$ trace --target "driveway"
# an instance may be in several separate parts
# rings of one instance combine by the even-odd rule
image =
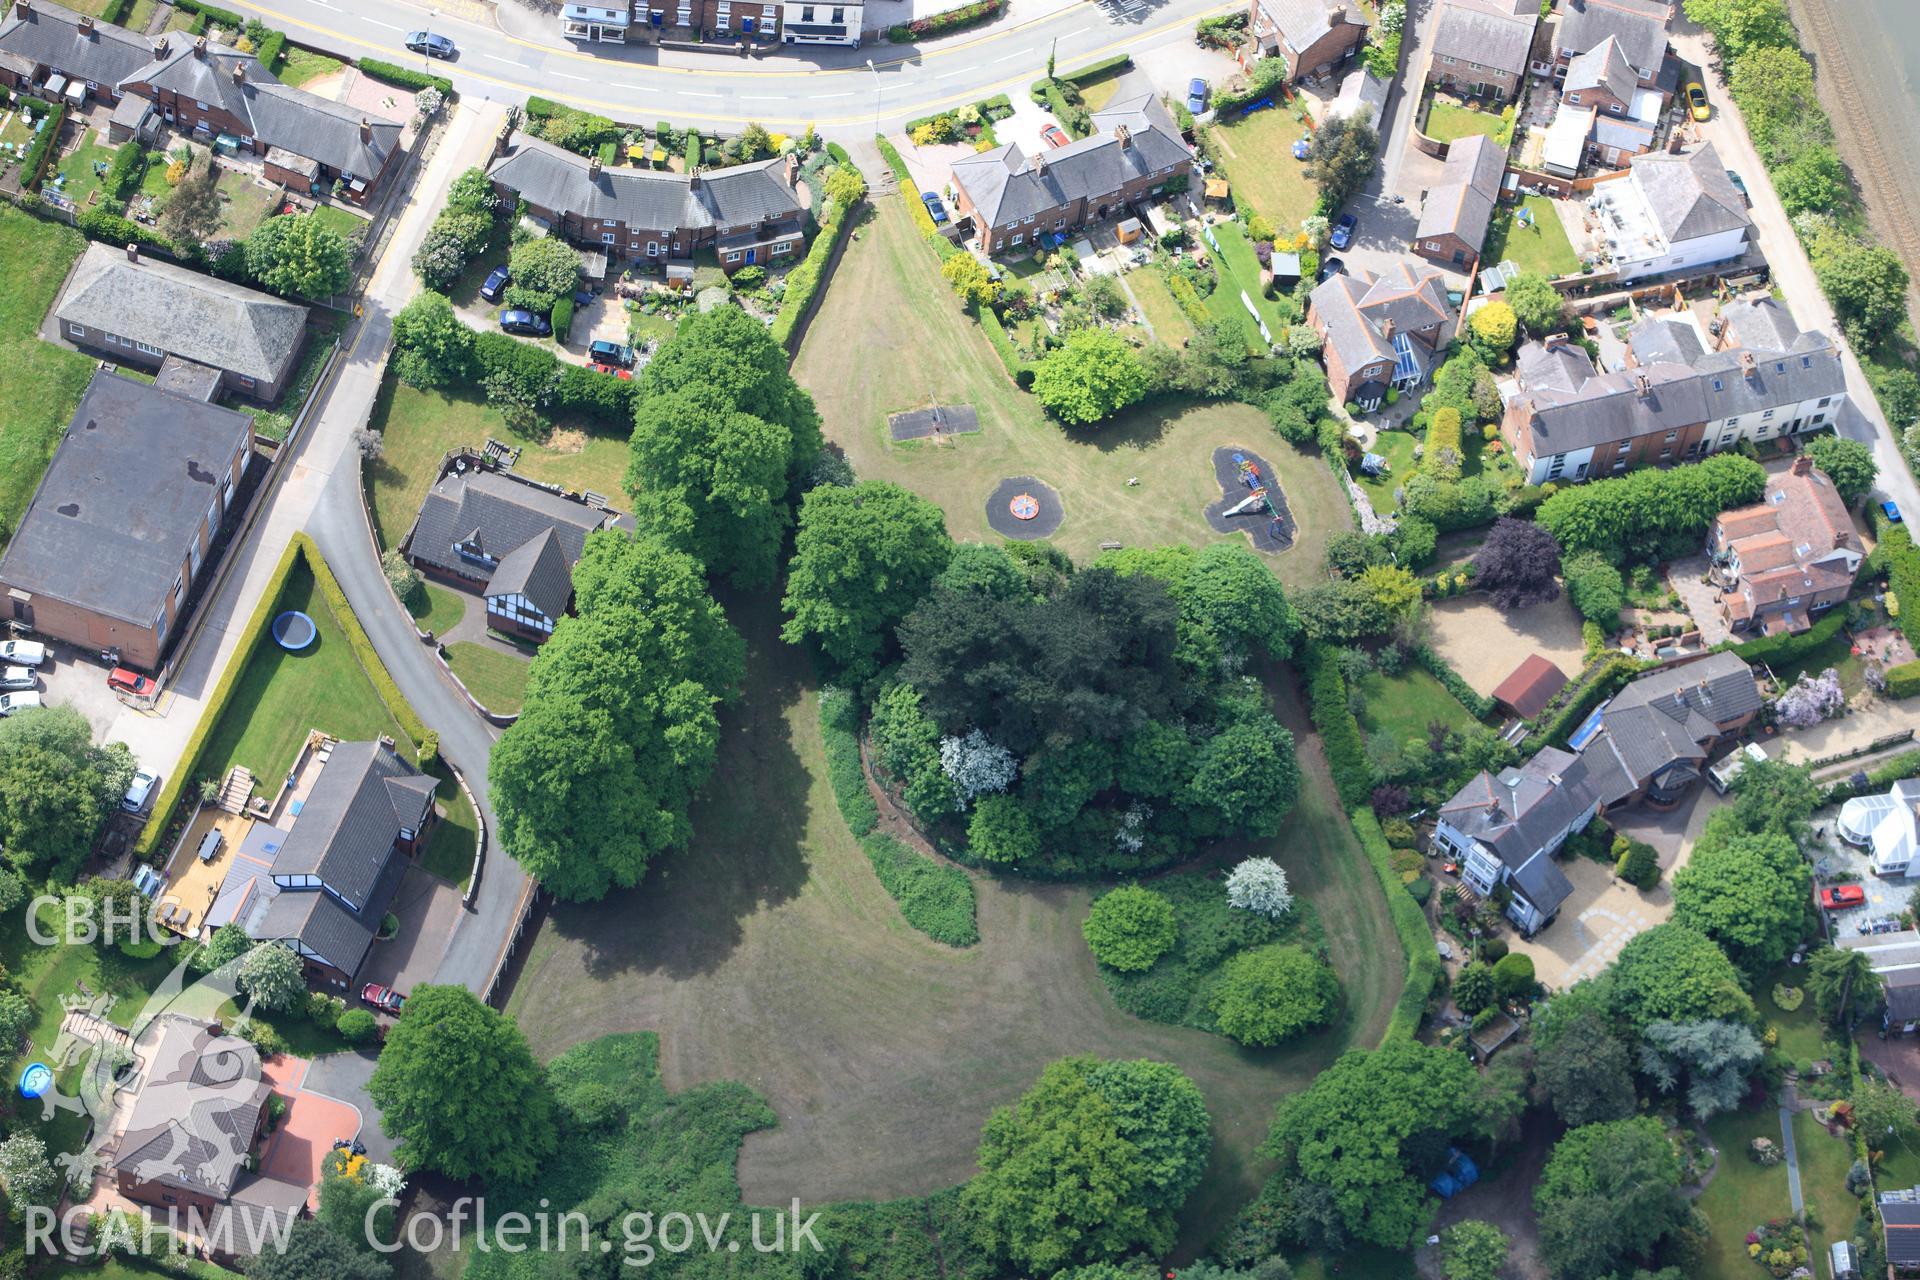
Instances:
[[[70,707],[80,712],[98,737],[105,738],[114,723],[127,715],[155,716],[156,712],[119,701],[107,684],[108,667],[99,661],[96,653],[47,639],[48,658],[36,671],[40,678],[39,689],[46,706]]]
[[[362,1120],[357,1136],[370,1158],[379,1163],[393,1163],[395,1143],[381,1128],[378,1109],[369,1096],[367,1088],[376,1065],[375,1055],[371,1051],[328,1054],[315,1057],[308,1066],[303,1086],[310,1094],[318,1094],[355,1108]]]
[[[416,866],[409,868],[391,906],[400,923],[398,934],[390,941],[375,942],[360,975],[360,984],[375,983],[408,994],[418,985],[431,982],[464,913],[460,890]],[[357,1000],[358,990],[350,994]]]
[[[352,1139],[363,1126],[363,1113],[358,1105],[308,1090],[305,1083],[309,1068],[308,1060],[282,1054],[263,1064],[262,1075],[276,1092],[288,1100],[288,1109],[277,1129],[264,1141],[258,1170],[263,1176],[313,1190],[309,1201],[316,1203],[323,1163],[337,1140]]]

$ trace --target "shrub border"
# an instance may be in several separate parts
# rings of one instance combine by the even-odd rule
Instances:
[[[1389,1019],[1381,1044],[1412,1039],[1419,1029],[1428,1002],[1441,972],[1437,949],[1425,914],[1391,864],[1391,851],[1379,821],[1369,808],[1354,808],[1348,815],[1353,829],[1380,882],[1395,929],[1406,952],[1406,983]]]

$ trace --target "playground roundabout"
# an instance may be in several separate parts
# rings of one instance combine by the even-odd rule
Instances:
[[[1291,548],[1298,530],[1275,471],[1267,460],[1249,450],[1236,446],[1222,446],[1213,451],[1213,465],[1223,497],[1205,509],[1205,518],[1215,531],[1223,534],[1246,533],[1256,551],[1274,554]]]
[[[987,500],[986,513],[990,527],[1002,535],[1015,540],[1028,541],[1049,537],[1059,528],[1064,517],[1064,509],[1059,494],[1051,487],[1030,476],[1004,479]]]

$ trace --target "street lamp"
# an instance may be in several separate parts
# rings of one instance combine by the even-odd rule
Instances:
[[[875,88],[873,130],[875,137],[880,135],[879,125],[882,83],[880,75],[873,59],[869,57],[866,61],[866,66],[874,76]]]

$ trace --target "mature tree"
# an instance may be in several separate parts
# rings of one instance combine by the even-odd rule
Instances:
[[[544,298],[548,310],[562,298],[570,298],[578,288],[582,263],[579,253],[557,236],[543,236],[527,240],[512,249],[509,260],[509,269],[514,285],[521,290]]]
[[[1096,899],[1081,929],[1090,949],[1100,963],[1121,971],[1142,971],[1148,969],[1177,942],[1177,927],[1173,904],[1161,894],[1137,885],[1127,885],[1115,889]]]
[[[1001,545],[966,542],[955,545],[949,565],[935,578],[935,586],[958,592],[970,592],[1001,600],[1011,601],[1029,598],[1033,593],[1023,570]]]
[[[1512,952],[1497,959],[1492,968],[1495,990],[1502,1000],[1520,1000],[1529,997],[1533,993],[1536,983],[1534,965],[1531,957],[1522,952]]]
[[[1061,347],[1049,353],[1035,367],[1032,392],[1047,411],[1067,426],[1084,426],[1102,422],[1145,397],[1150,388],[1150,378],[1136,353],[1115,333],[1109,329],[1092,328],[1073,331]]]
[[[1654,1021],[1686,1021],[1727,1018],[1751,1021],[1756,1015],[1752,1001],[1741,985],[1739,972],[1712,939],[1683,923],[1673,920],[1636,935],[1622,948],[1610,977],[1613,1002],[1620,1015],[1637,1030]]]
[[[1810,63],[1798,49],[1790,46],[1755,50],[1733,65],[1729,84],[1756,145],[1767,147],[1781,132],[1814,114],[1821,114]]]
[[[1593,622],[1609,634],[1618,627],[1620,611],[1625,604],[1625,582],[1622,573],[1597,552],[1585,551],[1563,560],[1562,568],[1570,601],[1585,620]]]
[[[292,1223],[285,1249],[269,1248],[248,1259],[243,1272],[252,1280],[309,1280],[323,1275],[330,1280],[389,1280],[393,1272],[386,1258],[365,1251],[356,1245],[359,1233],[350,1238],[335,1231],[317,1218],[301,1218]]]
[[[1263,701],[1257,697],[1222,699],[1219,730],[1202,744],[1193,759],[1193,772],[1180,797],[1205,835],[1239,834],[1264,838],[1277,835],[1298,797],[1300,778],[1292,735],[1274,718]]]
[[[1689,1108],[1701,1122],[1738,1107],[1747,1090],[1749,1078],[1762,1061],[1765,1051],[1754,1031],[1744,1025],[1718,1020],[1706,1020],[1685,1023],[1655,1022],[1644,1028],[1640,1068],[1662,1092],[1671,1093],[1685,1081]]]
[[[1323,557],[1327,568],[1334,575],[1344,578],[1357,578],[1368,568],[1391,562],[1388,545],[1380,536],[1367,534],[1355,529],[1342,529],[1328,537]]]
[[[1198,552],[1189,547],[1132,548],[1103,554],[1095,563],[1123,575],[1144,574],[1160,579],[1180,607],[1180,644],[1183,659],[1200,669],[1209,671],[1221,666],[1236,670],[1252,656],[1281,661],[1290,656],[1303,628],[1278,579],[1249,547],[1237,541],[1212,543]]]
[[[230,923],[217,929],[207,943],[191,956],[190,967],[197,972],[211,972],[247,954],[253,948],[253,942],[241,924]]]
[[[1679,1196],[1680,1168],[1672,1143],[1658,1121],[1647,1116],[1574,1128],[1557,1143],[1535,1190],[1536,1213],[1542,1229],[1542,1250],[1552,1272],[1563,1280],[1587,1280],[1617,1272],[1634,1262],[1646,1259],[1660,1240],[1688,1222],[1688,1204]]]
[[[1316,584],[1298,593],[1294,599],[1295,607],[1308,637],[1324,644],[1349,644],[1383,634],[1393,626],[1394,619],[1368,587],[1358,580],[1337,579],[1329,582]]]
[[[1230,906],[1278,920],[1292,911],[1294,901],[1285,871],[1273,859],[1265,857],[1250,857],[1237,864],[1227,878],[1226,888]]]
[[[1518,321],[1532,337],[1539,338],[1563,328],[1565,324],[1565,298],[1544,274],[1536,272],[1524,272],[1509,280],[1505,292],[1505,299]]]
[[[1779,760],[1755,761],[1743,769],[1732,785],[1732,802],[1716,811],[1701,835],[1702,841],[1740,833],[1754,834],[1783,832],[1802,841],[1809,831],[1809,819],[1821,802],[1821,788],[1813,780],[1809,767]]]
[[[922,696],[911,684],[901,682],[888,687],[875,702],[870,721],[870,738],[876,763],[900,785],[906,805],[922,821],[932,822],[961,810],[961,799],[945,770],[940,752],[941,733],[938,725],[926,713]]]
[[[16,1132],[0,1143],[0,1185],[4,1185],[12,1217],[22,1218],[28,1206],[44,1206],[51,1202],[59,1189],[60,1181],[50,1165],[44,1140],[24,1129]]]
[[[1425,1183],[1447,1142],[1474,1130],[1483,1099],[1480,1080],[1472,1064],[1457,1051],[1396,1039],[1374,1051],[1348,1051],[1304,1089],[1285,1098],[1278,1107],[1266,1150],[1281,1161],[1283,1175],[1329,1191],[1341,1223],[1356,1238],[1390,1248],[1401,1248],[1430,1217],[1434,1203]]]
[[[1469,961],[1454,980],[1452,992],[1453,999],[1462,1012],[1472,1016],[1493,1005],[1497,998],[1492,965],[1479,961]]]
[[[387,1243],[392,1240],[393,1206],[374,1209],[387,1193],[365,1175],[372,1166],[365,1156],[355,1156],[348,1149],[335,1148],[323,1161],[317,1218],[338,1235],[370,1251],[376,1243]]]
[[[1636,1095],[1626,1046],[1614,1033],[1602,1013],[1585,1000],[1564,994],[1548,1002],[1535,1021],[1535,1076],[1558,1116],[1571,1127],[1628,1117],[1635,1112]],[[1562,1003],[1568,1006],[1568,1012],[1558,1012]]]
[[[1418,612],[1423,598],[1420,584],[1407,569],[1396,566],[1376,566],[1363,571],[1357,584],[1368,593],[1388,618],[1396,622],[1411,617]]]
[[[1823,1021],[1837,1026],[1863,1016],[1880,1002],[1884,980],[1873,970],[1871,958],[1861,950],[1823,947],[1809,956],[1807,986],[1814,999],[1817,1013]]]
[[[953,549],[940,507],[892,483],[869,481],[851,486],[814,489],[803,500],[783,605],[789,616],[781,634],[789,644],[814,639],[828,658],[851,675],[871,674],[888,645],[895,626],[912,610],[950,560]]]
[[[1380,138],[1373,124],[1363,116],[1347,116],[1328,119],[1314,133],[1305,173],[1319,187],[1323,208],[1336,210],[1364,185],[1375,169],[1380,147]]]
[[[1068,1058],[1049,1064],[1034,1087],[1014,1105],[997,1109],[987,1122],[978,1156],[980,1171],[962,1192],[962,1203],[982,1247],[1029,1270],[1049,1274],[1066,1266],[1118,1257],[1138,1248],[1156,1254],[1171,1246],[1174,1236],[1173,1215],[1201,1176],[1210,1147],[1207,1112],[1198,1090],[1176,1068],[1156,1063],[1105,1063],[1093,1058]]]
[[[1208,1003],[1222,1034],[1244,1045],[1273,1046],[1330,1019],[1338,999],[1338,983],[1330,967],[1300,947],[1283,944],[1271,944],[1238,952],[1224,967]]]
[[[1732,67],[1759,49],[1795,46],[1795,32],[1782,0],[1685,0],[1684,9],[1687,18],[1703,27],[1713,36],[1716,49],[1723,63]]]
[[[71,883],[90,851],[95,833],[117,806],[135,772],[131,754],[123,744],[92,745],[90,724],[73,708],[26,709],[0,721],[0,845],[8,862],[19,869]]]
[[[1689,860],[1673,877],[1674,919],[1697,930],[1719,944],[1739,967],[1753,975],[1765,973],[1787,957],[1804,933],[1810,890],[1810,871],[1793,838],[1785,833],[1735,835],[1709,841],[1704,832]]]
[[[1851,341],[1868,350],[1877,350],[1904,319],[1909,279],[1907,270],[1896,253],[1885,247],[1849,240],[1832,252],[1816,255],[1815,268],[1822,289],[1833,302]]]
[[[1920,1122],[1914,1102],[1897,1086],[1868,1076],[1858,1081],[1849,1097],[1855,1125],[1873,1150],[1891,1150],[1898,1146],[1910,1147],[1920,1139]]]
[[[1447,1280],[1498,1280],[1508,1256],[1509,1242],[1505,1234],[1488,1222],[1470,1219],[1450,1225],[1440,1235],[1442,1271]]]
[[[1830,478],[1842,500],[1850,505],[1870,491],[1877,476],[1877,467],[1871,447],[1866,443],[1834,435],[1819,435],[1808,444],[1807,451],[1815,466]]]
[[[1473,560],[1475,585],[1487,591],[1498,608],[1509,612],[1558,599],[1560,588],[1556,576],[1560,567],[1560,548],[1552,533],[1533,522],[1503,517],[1495,523]]]
[[[32,1002],[22,993],[14,989],[0,988],[0,1047],[10,1053],[17,1048],[35,1022],[37,1014]]]
[[[716,389],[688,389],[639,399],[626,482],[638,527],[702,561],[710,573],[726,576],[740,587],[762,587],[772,582],[791,513],[786,501],[793,439],[786,427],[738,410]]]
[[[635,885],[654,855],[683,843],[690,834],[686,808],[711,771],[718,748],[717,706],[732,695],[743,673],[743,645],[709,595],[698,562],[653,540],[608,531],[591,535],[574,574],[577,616],[564,619],[533,661],[523,713],[495,747],[488,767],[500,839],[504,848],[557,897],[596,900],[614,886]]]
[[[186,173],[162,206],[157,222],[160,233],[176,245],[192,249],[206,243],[217,233],[225,217],[225,206],[218,189],[218,167],[211,159],[205,159]]]
[[[961,252],[952,255],[941,264],[940,274],[960,300],[964,307],[975,308],[991,305],[998,299],[1001,289],[1000,283],[990,275],[980,260],[969,253]]]
[[[456,1180],[528,1182],[557,1144],[553,1105],[543,1072],[516,1024],[460,987],[428,985],[414,989],[403,1015],[390,1030],[367,1089],[380,1111],[384,1131],[399,1142],[397,1152],[406,1168],[432,1169]]]
[[[786,428],[789,438],[790,479],[797,482],[821,451],[820,418],[811,396],[793,379],[785,352],[768,332],[766,326],[736,307],[726,306],[683,320],[673,339],[658,352],[639,377],[639,395],[644,399],[677,391],[702,389],[719,394],[737,411]]]
[[[1816,144],[1800,147],[1785,163],[1772,167],[1771,178],[1783,205],[1789,216],[1812,212],[1823,213],[1845,204],[1850,192],[1847,173],[1837,151],[1830,145]]]
[[[1432,522],[1419,516],[1408,514],[1401,517],[1391,537],[1391,545],[1397,563],[1410,570],[1417,570],[1429,562],[1437,550],[1438,531]]]
[[[331,297],[345,290],[351,278],[353,251],[343,235],[312,214],[285,214],[267,219],[246,239],[247,270],[261,285],[276,292],[318,299]]]
[[[284,943],[270,942],[253,947],[241,961],[235,975],[237,984],[262,1008],[272,1011],[290,1010],[305,997],[305,984],[302,964],[298,956]]]
[[[1473,312],[1470,323],[1474,339],[1488,351],[1495,353],[1503,353],[1511,349],[1517,337],[1517,314],[1510,304],[1496,299]]]
[[[396,353],[393,364],[397,376],[408,385],[423,389],[451,384],[471,375],[473,331],[460,321],[446,295],[425,290],[410,300],[394,317],[392,335]]]

